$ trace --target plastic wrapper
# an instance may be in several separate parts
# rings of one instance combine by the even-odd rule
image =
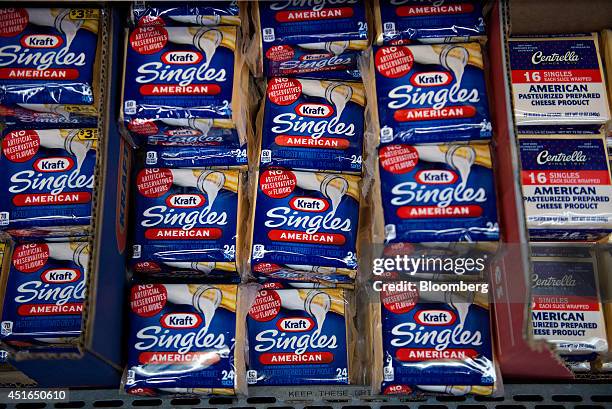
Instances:
[[[95,85],[99,76],[99,64],[96,60],[99,51],[98,31],[101,14],[101,9],[85,8],[2,8],[0,12],[0,51],[2,55],[0,59],[0,103],[7,105],[22,103],[35,104],[93,104]]]
[[[364,76],[368,99],[378,103],[372,105],[372,118],[375,133],[379,136],[381,144],[396,143],[443,143],[465,141],[485,141],[491,139],[492,131],[487,98],[483,54],[479,43],[460,43],[456,44],[393,46],[374,47],[373,52],[359,63]]]
[[[213,1],[183,2],[179,3],[168,1],[164,2],[136,1],[131,4],[129,19],[129,23],[134,26],[217,26],[228,25],[239,26],[241,22],[240,17],[240,9],[239,4],[235,1]]]
[[[378,45],[387,44],[394,45],[418,42],[423,43],[440,43],[478,41],[484,41],[486,38],[482,0],[447,0],[440,2],[425,2],[418,0],[375,0],[373,4],[374,28],[376,35],[375,40]]]
[[[261,289],[247,316],[248,337],[249,341],[247,383],[253,386],[345,385],[354,384],[359,377],[359,358],[356,352],[356,332],[353,322],[355,307],[352,292],[339,289],[304,289],[289,288],[285,289]]]
[[[242,246],[239,223],[243,218],[243,176],[236,170],[216,170],[144,168],[136,175],[136,209],[134,239],[132,251],[131,266],[134,272],[145,276],[150,273],[158,276],[165,272],[170,276],[173,271],[190,271],[193,276],[218,280],[220,276],[225,276],[231,281],[237,279]]]
[[[320,171],[360,174],[362,169],[365,93],[362,83],[355,83],[308,79],[296,79],[280,77],[269,80],[263,105],[258,117],[258,128],[261,147],[259,158],[260,168],[282,167],[286,169]]]
[[[599,49],[597,33],[585,36],[510,38],[509,43],[509,54],[510,60],[514,116],[516,125],[602,124],[610,119],[610,114],[607,97],[605,81]]]
[[[84,235],[91,221],[92,200],[98,140],[97,130],[92,128],[75,129],[23,130],[8,132],[2,139],[2,152],[0,156],[0,166],[4,171],[0,177],[0,187],[3,193],[0,199],[0,227],[13,235],[34,237],[53,236],[65,237]]]
[[[87,105],[68,105],[46,104],[17,104],[13,106],[0,106],[0,122],[3,122],[8,130],[49,129],[93,128],[97,126],[97,111],[95,106]]]
[[[88,242],[41,242],[20,244],[16,245],[12,253],[8,275],[3,278],[4,294],[5,295],[0,326],[0,340],[14,350],[43,350],[50,353],[52,349],[64,352],[69,349],[76,350],[76,343],[81,333],[81,317],[86,290],[86,277],[90,251]]]
[[[254,288],[230,285],[176,284],[148,284],[132,286],[130,297],[130,325],[127,369],[124,374],[123,387],[127,393],[148,396],[169,394],[174,395],[229,395],[246,394],[244,350],[245,346],[245,318],[255,294]]]

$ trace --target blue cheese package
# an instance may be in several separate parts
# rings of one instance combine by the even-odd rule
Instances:
[[[497,241],[499,237],[499,230],[493,172],[489,144],[448,144],[446,145],[387,145],[379,149],[378,155],[380,179],[380,205],[383,211],[378,215],[383,217],[385,243],[453,242],[462,241],[472,242],[487,241]]]
[[[402,292],[381,292],[379,304],[373,303],[372,312],[375,332],[373,386],[383,394],[419,395],[431,393],[457,395],[471,394],[492,395],[496,389],[496,371],[493,353],[488,302],[485,297],[477,296],[482,293],[443,293],[449,299],[445,303],[438,300],[440,294],[412,291]]]
[[[13,106],[0,105],[0,121],[6,125],[6,129],[15,130],[42,129],[97,128],[97,111],[94,105],[68,105],[46,104],[16,104]]]
[[[37,104],[93,104],[95,83],[98,79],[96,58],[98,47],[98,31],[101,15],[101,9],[85,8],[1,8],[0,13],[0,103],[7,105],[22,103]]]
[[[127,369],[123,383],[127,393],[147,396],[183,393],[206,395],[234,395],[240,391],[240,384],[244,378],[244,321],[246,312],[242,314],[238,286],[233,285],[167,284],[133,285],[130,295],[130,325]]]
[[[262,172],[259,176],[254,207],[251,268],[265,262],[280,265],[297,265],[302,266],[297,270],[314,269],[321,267],[333,267],[352,270],[357,270],[357,236],[359,223],[360,181],[357,176],[271,169]]]
[[[136,272],[145,274],[149,272],[156,274],[166,271],[189,270],[201,277],[224,275],[235,275],[236,268],[228,270],[224,263],[235,264],[240,247],[237,243],[237,233],[241,207],[240,192],[242,187],[240,172],[233,170],[215,170],[144,168],[137,174],[136,215],[133,250],[131,264]]]
[[[211,1],[183,2],[179,3],[166,1],[164,2],[157,2],[142,0],[132,2],[129,17],[129,21],[132,26],[215,26],[227,25],[240,26],[240,9],[237,1]]]
[[[599,293],[597,264],[592,254],[586,251],[581,254],[575,251],[570,252],[572,257],[551,257],[546,254],[539,254],[537,249],[533,253],[532,264],[533,270],[531,284],[531,328],[534,339],[547,341],[559,354],[576,359],[578,355],[585,361],[594,354],[601,354],[608,351],[608,346],[603,308]]]
[[[15,236],[62,236],[83,235],[91,222],[92,200],[97,149],[97,130],[92,128],[75,129],[21,130],[8,132],[2,139],[2,150],[0,156],[0,168],[4,169],[0,177],[0,188],[3,193],[0,197],[0,228],[6,230]]]
[[[364,128],[365,91],[363,84],[323,80],[278,77],[270,79],[267,86],[263,116],[260,116],[260,124],[258,128],[261,133],[262,144],[260,158],[260,168],[277,167],[314,171],[326,171],[361,174]]]
[[[527,226],[532,240],[540,241],[572,240],[596,240],[612,232],[612,185],[606,143],[602,135],[519,135],[519,147],[521,163],[521,179]]]
[[[380,45],[385,44],[394,45],[416,43],[441,43],[474,41],[486,39],[485,27],[481,0],[446,0],[425,2],[421,0],[376,0],[374,4],[374,15],[376,38],[376,43]]]
[[[125,68],[122,111],[123,119],[126,124],[134,119],[187,118],[229,118],[240,112],[239,104],[241,100],[235,94],[239,88],[241,77],[246,71],[242,69],[236,56],[237,44],[237,28],[232,26],[214,27],[169,27],[152,26],[133,28],[126,37],[126,64]]]
[[[392,46],[375,47],[370,64],[371,83],[375,80],[377,108],[373,110],[375,126],[379,125],[380,143],[435,143],[491,139],[492,133],[485,82],[483,57],[479,43],[458,43],[458,44]]]
[[[348,294],[345,290],[335,289],[264,289],[259,291],[247,317],[249,356],[247,364],[247,384],[255,386],[341,385],[350,384],[354,369],[350,364],[350,357],[354,356],[350,340],[351,317]]]
[[[38,242],[17,245],[13,252],[5,292],[5,296],[0,327],[0,340],[16,349],[37,350],[55,347],[68,347],[76,342],[81,333],[81,317],[86,289],[86,278],[89,255],[89,246],[87,242]]]

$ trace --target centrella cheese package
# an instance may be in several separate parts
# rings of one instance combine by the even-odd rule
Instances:
[[[532,240],[596,240],[612,231],[612,187],[607,150],[604,138],[600,135],[552,135],[521,135],[518,140],[521,159],[521,178],[527,224]]]
[[[515,121],[517,125],[555,124],[603,124],[610,118],[605,81],[599,50],[598,35],[594,33],[587,36],[578,36],[535,38],[510,38],[509,46]]]
[[[375,199],[382,210],[375,214],[385,220],[378,225],[384,225],[384,240],[386,244],[396,243],[444,242],[469,241],[467,242],[495,241],[499,239],[495,190],[490,149],[488,144],[458,144],[436,145],[387,145],[380,148],[378,153],[380,188],[380,193]]]
[[[368,74],[366,81],[375,85],[375,95],[377,102],[372,109],[375,132],[379,134],[381,143],[436,143],[475,140],[489,140],[492,134],[484,75],[484,63],[480,43],[459,43],[457,44],[390,46],[374,47],[369,63],[369,69],[364,69]]]
[[[374,332],[373,388],[375,392],[386,394],[418,395],[430,393],[461,395],[465,394],[490,395],[495,391],[496,371],[493,353],[489,311],[487,297],[476,293],[442,293],[383,291],[380,295],[380,303],[374,303],[371,308],[370,324]]]
[[[244,382],[245,314],[249,307],[242,298],[241,290],[235,285],[173,284],[147,284],[133,286],[130,295],[130,329],[128,341],[128,363],[124,378],[124,388],[128,393],[138,395],[176,394],[181,393],[208,395],[233,395],[244,392]]]
[[[532,250],[532,266],[533,270],[531,284],[532,303],[531,312],[531,326],[534,339],[545,340],[552,345],[556,351],[563,355],[587,355],[607,352],[608,348],[603,310],[599,293],[597,265],[591,250],[587,248],[570,248],[570,252],[566,254],[556,252],[534,246]]]
[[[90,8],[1,8],[0,13],[0,103],[10,105],[19,103],[40,104],[92,104],[94,100],[94,85],[98,78],[96,56],[98,49],[98,30],[102,10]]]
[[[14,348],[28,350],[68,347],[75,343],[81,332],[81,317],[86,290],[86,279],[89,257],[89,247],[87,242],[38,242],[16,245],[12,254],[8,277],[4,277],[5,295],[0,326],[0,340]]]
[[[352,324],[354,309],[351,293],[341,289],[261,289],[247,316],[248,340],[247,384],[255,386],[343,385],[354,383],[356,368],[352,367],[355,356],[354,328]]]
[[[252,49],[259,49],[259,55],[252,55],[255,72],[260,75],[264,73],[269,76],[283,75],[287,76],[306,74],[318,78],[332,78],[342,80],[356,79],[357,71],[356,52],[367,49],[368,29],[364,0],[340,0],[332,2],[298,2],[281,0],[279,1],[257,1],[253,3],[251,12],[255,23]]]
[[[376,36],[375,40],[377,44],[388,44],[392,45],[405,44],[416,42],[439,43],[476,41],[486,38],[485,27],[481,0],[446,0],[438,1],[406,0],[375,0],[374,5],[374,15]]]
[[[267,271],[286,268],[296,271],[317,271],[321,268],[334,268],[335,273],[350,270],[349,277],[353,278],[357,267],[357,238],[359,223],[360,186],[358,176],[271,169],[264,171],[259,175],[254,209],[251,263],[251,271],[257,277],[265,279]],[[271,263],[272,267],[265,265],[260,263]]]
[[[2,151],[0,157],[0,167],[3,171],[0,175],[0,228],[7,230],[12,234],[20,236],[38,236],[57,235],[65,237],[72,235],[82,235],[90,224],[97,148],[97,130],[92,128],[77,129],[21,130],[7,132],[2,139]]]
[[[262,144],[260,158],[260,168],[281,167],[288,169],[319,171],[328,171],[360,174],[362,167],[365,95],[363,84],[323,80],[277,77],[269,80],[265,97],[263,111],[259,118],[259,128]]]
[[[131,6],[129,19],[131,24],[135,26],[207,26],[233,25],[239,26],[241,21],[239,15],[240,11],[239,4],[235,1],[211,1],[183,2],[179,3],[167,1],[166,2],[134,1]]]
[[[92,128],[97,127],[97,110],[95,106],[91,105],[68,105],[46,104],[16,104],[13,106],[8,106],[0,105],[0,122],[6,124],[6,129],[14,130],[33,129],[59,129],[82,128]]]
[[[144,274],[151,273],[157,276],[166,271],[170,276],[173,271],[187,270],[201,277],[211,276],[214,280],[220,275],[233,279],[236,274],[236,267],[227,266],[227,262],[235,265],[241,244],[237,241],[238,224],[240,220],[242,187],[241,176],[238,171],[228,170],[170,169],[164,168],[143,168],[136,176],[136,207],[134,241],[131,264],[135,272]]]
[[[126,123],[135,118],[143,119],[204,117],[205,118],[229,118],[241,112],[238,92],[246,74],[236,54],[238,47],[237,28],[232,26],[214,27],[171,27],[152,26],[133,28],[126,36],[126,62],[124,76],[122,115]]]

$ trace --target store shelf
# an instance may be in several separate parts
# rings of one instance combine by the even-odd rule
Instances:
[[[288,391],[307,393],[313,389],[305,388],[299,389],[269,388],[256,391],[257,396],[244,399],[218,398],[184,398],[166,399],[119,396],[117,390],[74,390],[70,392],[71,401],[53,404],[38,403],[9,405],[0,407],[24,409],[45,408],[148,408],[177,408],[181,409],[194,408],[219,409],[599,409],[612,408],[612,384],[510,384],[505,386],[505,397],[494,398],[480,397],[432,397],[418,401],[413,401],[403,398],[368,398],[350,397],[366,392],[363,388],[347,388],[343,390],[335,388],[336,396],[344,392],[346,397],[329,400],[325,399],[286,399]],[[273,393],[277,398],[270,397]]]

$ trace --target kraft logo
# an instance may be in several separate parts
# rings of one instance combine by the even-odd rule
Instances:
[[[58,172],[62,172],[67,171],[73,168],[75,163],[73,159],[68,157],[48,157],[46,158],[40,158],[34,162],[33,167],[36,171],[44,173]]]
[[[165,328],[172,329],[191,329],[199,327],[202,322],[202,317],[195,313],[168,313],[170,314],[165,314],[161,317],[160,322],[161,326]]]
[[[314,320],[308,317],[290,317],[288,318],[284,318],[277,322],[277,327],[280,331],[285,332],[306,332],[312,330],[315,326]]]
[[[45,283],[54,284],[61,284],[72,283],[78,281],[81,277],[81,272],[76,269],[50,269],[45,271],[41,275],[41,281]]]
[[[319,213],[324,212],[328,209],[330,205],[328,201],[324,199],[320,198],[298,197],[291,198],[289,205],[293,210],[300,211]]]
[[[329,105],[325,104],[311,103],[303,103],[298,105],[295,109],[296,114],[303,117],[321,118],[325,118],[330,117],[334,113],[334,109]]]
[[[58,35],[32,34],[31,35],[27,35],[21,38],[21,45],[26,48],[33,48],[37,49],[46,48],[56,48],[60,47],[64,43],[63,38]]]
[[[175,208],[195,208],[203,206],[205,202],[205,197],[200,194],[174,194],[169,196],[166,200],[166,204],[170,207]]]
[[[330,58],[334,56],[333,54],[329,53],[317,53],[315,54],[306,54],[300,57],[299,58],[300,61],[315,61],[327,58]]]
[[[203,133],[200,131],[195,129],[187,128],[181,128],[183,129],[168,130],[164,132],[165,135],[170,136],[201,136]]]
[[[415,315],[415,320],[418,324],[422,325],[431,326],[449,326],[453,324],[456,320],[456,315],[452,311],[442,310],[424,310],[418,311]]]
[[[452,82],[453,78],[451,74],[447,72],[438,71],[431,72],[417,73],[411,77],[411,81],[412,85],[420,87],[431,87],[448,85]]]
[[[430,185],[453,184],[458,181],[458,176],[455,172],[448,170],[423,170],[416,173],[415,178],[419,184],[424,184]]]
[[[188,65],[197,64],[201,62],[204,56],[199,52],[195,51],[168,51],[161,56],[161,60],[166,64],[173,65]]]

